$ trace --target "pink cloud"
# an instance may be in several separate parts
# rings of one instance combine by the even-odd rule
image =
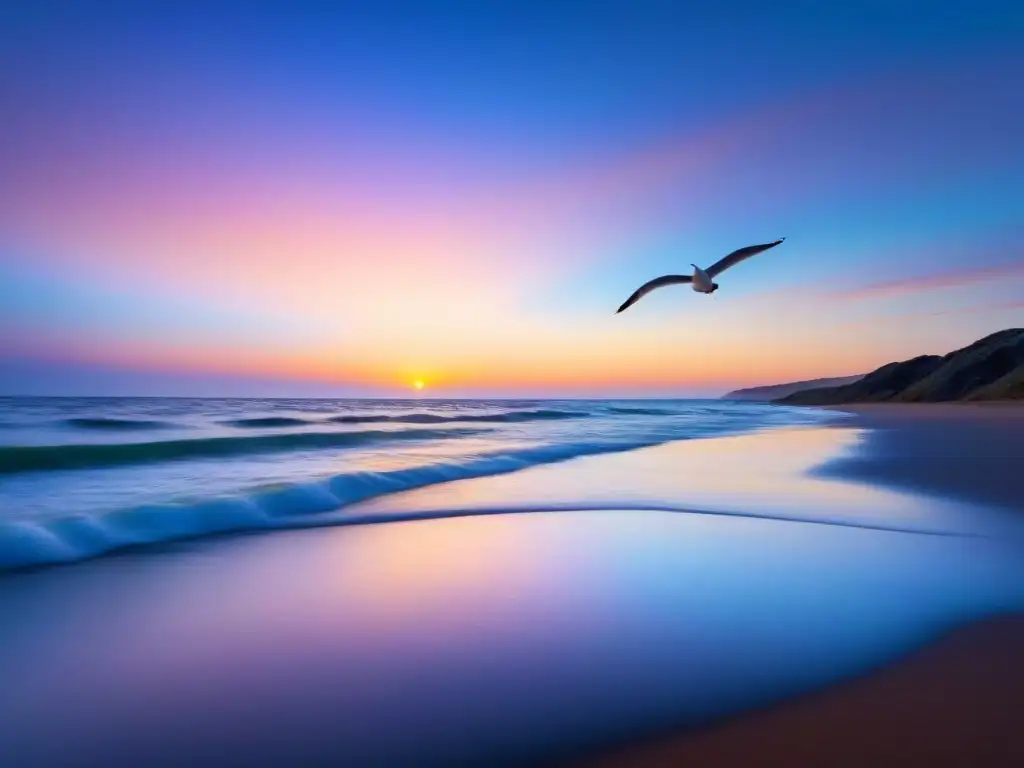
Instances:
[[[927,275],[921,275],[879,282],[830,292],[829,299],[858,300],[893,297],[914,293],[962,287],[1002,279],[1024,277],[1024,260],[1018,262],[986,267],[972,267]]]

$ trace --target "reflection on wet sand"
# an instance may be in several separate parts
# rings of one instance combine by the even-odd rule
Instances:
[[[222,765],[229,755],[235,763],[486,765],[526,762],[614,743],[679,724],[695,727],[864,672],[956,625],[993,613],[1024,608],[1024,570],[1017,548],[989,539],[926,536],[774,520],[624,509],[518,514],[336,527],[214,541],[8,577],[0,582],[0,606],[20,622],[0,624],[0,672],[8,695],[0,700],[0,763],[32,767],[76,764]],[[580,508],[625,495],[688,506],[941,526],[970,524],[960,506],[799,475],[838,451],[856,447],[856,431],[824,430],[697,441],[611,457],[600,457],[401,496],[338,516],[377,515],[430,503],[449,506],[568,501]]]

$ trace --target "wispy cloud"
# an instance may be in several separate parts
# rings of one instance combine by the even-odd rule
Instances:
[[[870,272],[861,268],[857,272],[813,279],[797,286],[789,285],[769,288],[750,297],[750,301],[763,302],[785,309],[792,309],[791,298],[795,292],[815,305],[898,297],[977,285],[997,281],[1024,279],[1024,248],[1019,245],[1024,239],[1024,230],[1013,227],[1005,230],[987,233],[982,244],[970,245],[963,242],[931,242],[926,240],[915,247],[916,254],[908,254],[905,248],[889,246],[880,251],[835,254],[848,263],[855,263],[860,267],[870,261],[872,271],[883,269],[885,265],[898,265],[912,255],[911,262],[927,260],[938,265],[965,265],[936,271],[861,283],[857,278]],[[978,252],[1004,255],[1000,263],[977,264]]]
[[[829,299],[854,300],[885,298],[903,295],[973,285],[1001,279],[1024,277],[1024,254],[1021,254],[1019,261],[991,266],[960,269],[877,282],[828,292]]]
[[[890,322],[896,320],[905,320],[926,319],[945,316],[953,316],[969,314],[983,314],[1017,310],[1024,310],[1024,299],[1007,302],[991,303],[952,308],[941,310],[912,312],[882,315],[841,323],[844,326],[866,326]]]

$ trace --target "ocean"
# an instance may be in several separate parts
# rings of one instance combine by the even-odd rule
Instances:
[[[431,485],[512,472],[589,455],[629,451],[676,441],[823,422],[835,416],[812,410],[713,400],[340,400],[124,398],[0,398],[0,570],[72,562],[135,546],[224,533],[320,524],[316,516],[341,511],[352,503]]]

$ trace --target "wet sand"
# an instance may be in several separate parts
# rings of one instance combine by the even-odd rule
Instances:
[[[884,485],[1003,507],[1024,513],[1024,404],[924,404],[918,405],[882,404],[842,407],[843,411],[855,414],[859,425],[871,430],[865,449],[857,455],[832,463],[826,472],[839,478]]]
[[[1024,764],[1024,741],[1018,736],[1024,723],[1024,615],[998,617],[954,630],[937,641],[871,675],[694,732],[675,733],[573,762],[573,766],[604,768],[635,766],[964,766],[1014,766]],[[857,416],[856,425],[869,429],[860,448],[851,455],[829,463],[819,474],[999,507],[1024,514],[1024,407],[995,405],[871,405],[841,409]]]
[[[577,765],[598,768],[625,768],[629,766],[988,766],[1018,766],[1024,764],[1024,741],[1019,737],[1024,699],[1024,617],[1014,616],[988,621],[951,632],[947,637],[874,675],[691,735],[677,736],[582,761]]]

